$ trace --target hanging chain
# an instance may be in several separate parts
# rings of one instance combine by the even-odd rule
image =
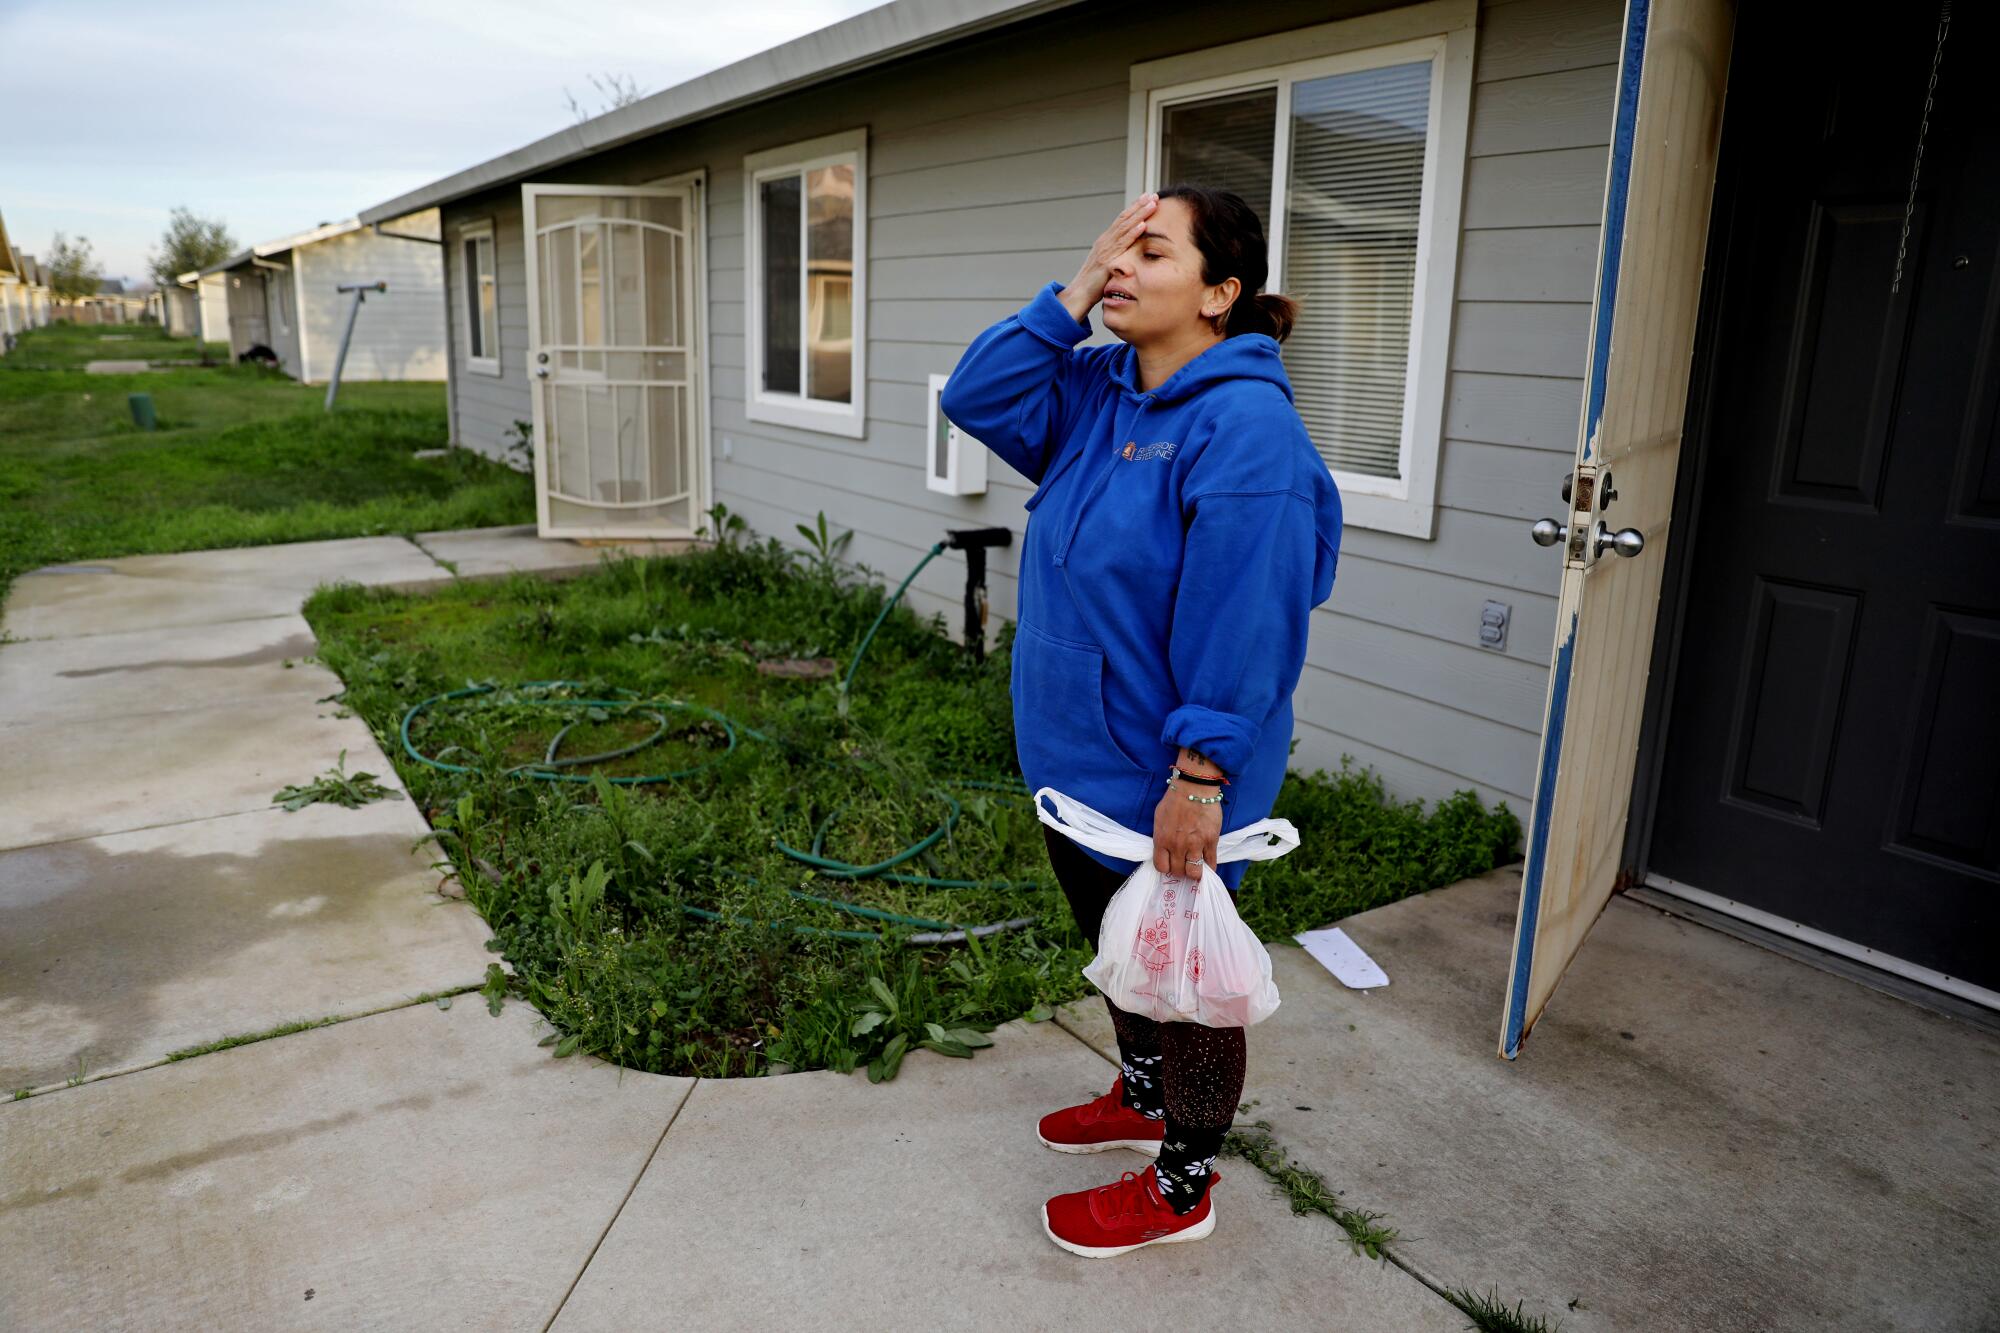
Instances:
[[[1939,74],[1939,69],[1951,21],[1951,0],[1943,0],[1939,17],[1934,54],[1913,161],[1905,212],[1899,241],[1891,287],[1892,295],[1898,293],[1905,263],[1921,166]]]

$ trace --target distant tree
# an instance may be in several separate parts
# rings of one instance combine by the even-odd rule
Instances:
[[[183,205],[171,210],[168,225],[161,238],[159,247],[150,258],[150,271],[158,285],[163,288],[174,286],[179,275],[212,265],[227,257],[237,246],[221,219],[204,218]]]
[[[601,76],[594,74],[586,76],[604,104],[594,111],[586,107],[565,87],[563,91],[567,108],[579,124],[611,111],[637,102],[645,95],[631,75],[607,74]]]
[[[44,265],[52,295],[59,301],[73,301],[97,293],[102,278],[90,242],[80,235],[73,244],[59,231],[55,236]]]

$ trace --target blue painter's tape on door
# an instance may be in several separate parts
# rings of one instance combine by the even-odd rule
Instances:
[[[1597,436],[1605,398],[1607,372],[1620,271],[1638,102],[1641,82],[1650,0],[1629,0],[1621,61],[1613,141],[1607,184],[1602,265],[1600,271],[1582,451],[1582,460],[1588,462],[1597,451]]]

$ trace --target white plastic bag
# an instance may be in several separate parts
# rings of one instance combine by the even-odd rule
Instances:
[[[1140,864],[1107,904],[1099,933],[1099,953],[1083,974],[1122,1010],[1160,1021],[1187,1021],[1213,1027],[1246,1027],[1267,1018],[1280,1004],[1269,954],[1237,914],[1230,892],[1211,866],[1204,865],[1199,880],[1157,871],[1153,864],[1153,840],[1046,786],[1036,793],[1036,810],[1042,821],[1085,847]],[[1217,861],[1272,859],[1298,847],[1297,829],[1286,819],[1267,819],[1219,837]]]

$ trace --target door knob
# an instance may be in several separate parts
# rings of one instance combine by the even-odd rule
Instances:
[[[1563,524],[1554,519],[1545,517],[1536,521],[1531,528],[1531,535],[1536,544],[1547,547],[1557,544],[1564,540],[1566,530]]]
[[[534,368],[534,373],[537,378],[546,379],[550,377],[550,371],[548,367],[544,365],[539,365]]]
[[[1594,554],[1601,557],[1608,547],[1620,556],[1628,558],[1638,555],[1644,548],[1644,536],[1638,529],[1628,528],[1612,533],[1601,519],[1594,535]]]

